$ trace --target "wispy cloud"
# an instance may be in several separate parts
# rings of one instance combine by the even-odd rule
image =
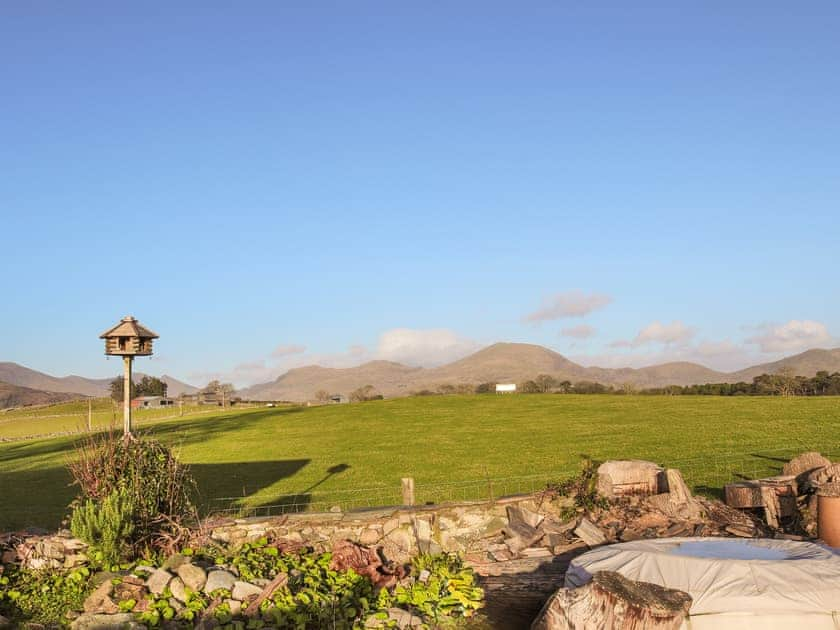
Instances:
[[[606,306],[612,302],[612,297],[608,295],[599,293],[585,293],[578,290],[556,293],[545,298],[539,308],[523,317],[524,322],[535,323],[566,318],[582,317]]]
[[[817,347],[833,344],[833,338],[824,323],[810,320],[791,320],[782,325],[768,324],[758,327],[760,333],[747,339],[747,343],[756,344],[763,353],[795,352]]]
[[[560,332],[561,336],[577,339],[586,339],[596,336],[597,330],[593,327],[586,324],[582,324],[574,327],[563,328]]]
[[[300,354],[304,353],[307,349],[306,346],[297,344],[281,344],[276,347],[271,354],[271,357],[275,358],[279,358],[291,355]]]

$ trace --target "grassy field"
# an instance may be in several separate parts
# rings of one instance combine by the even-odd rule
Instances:
[[[398,503],[400,477],[415,477],[419,502],[479,497],[530,490],[576,471],[582,454],[595,458],[645,458],[681,468],[694,489],[713,494],[734,477],[774,474],[790,454],[813,448],[840,459],[840,398],[677,397],[534,395],[409,398],[348,405],[230,410],[145,423],[146,430],[172,446],[191,465],[200,485],[204,509],[238,507],[277,511],[279,505],[322,510],[336,504],[344,508]],[[30,525],[56,527],[74,493],[64,465],[72,455],[73,437],[0,443],[0,531]],[[12,433],[15,422],[0,423],[0,437]],[[49,423],[50,419],[19,418],[17,422]]]
[[[0,411],[0,439],[86,431],[88,420],[88,400],[78,400],[47,406],[31,407]],[[106,429],[112,426],[122,426],[122,405],[107,398],[91,399],[91,426],[95,429]],[[133,416],[140,425],[153,421],[178,416],[180,412],[185,416],[201,413],[216,413],[216,409],[206,406],[185,406],[181,409],[176,405],[169,407],[133,410]]]

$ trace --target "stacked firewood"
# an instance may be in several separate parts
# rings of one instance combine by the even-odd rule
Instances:
[[[806,452],[792,459],[784,465],[781,475],[729,484],[725,487],[725,499],[728,506],[762,516],[771,530],[796,535],[815,536],[817,527],[817,493],[819,489],[832,483],[840,482],[840,463],[833,463],[818,452]]]

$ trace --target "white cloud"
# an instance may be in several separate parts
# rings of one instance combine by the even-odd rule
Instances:
[[[539,309],[524,316],[524,321],[534,323],[566,318],[582,317],[606,306],[612,302],[612,297],[604,294],[596,293],[587,294],[581,291],[577,290],[554,294],[544,299]]]
[[[598,331],[593,327],[582,323],[581,325],[562,329],[560,334],[565,337],[569,337],[577,339],[585,339],[593,337]]]
[[[683,343],[691,339],[695,333],[694,329],[687,326],[680,321],[674,321],[669,324],[663,324],[658,321],[654,321],[639,332],[633,343],[637,346],[649,343],[656,342],[666,344]]]
[[[375,355],[377,359],[388,360],[415,366],[435,366],[459,359],[475,351],[480,347],[478,343],[472,340],[460,337],[453,331],[446,329],[426,329],[428,330],[400,328],[386,331],[380,335]]]
[[[696,331],[692,328],[687,326],[680,321],[674,321],[669,324],[664,324],[658,321],[655,321],[641,329],[633,340],[618,340],[610,343],[608,347],[617,348],[634,348],[653,343],[659,343],[667,345],[683,344],[688,343],[693,337]]]
[[[297,344],[282,344],[277,346],[271,354],[271,357],[275,358],[279,358],[291,355],[300,354],[304,353],[306,350],[306,346]]]
[[[822,323],[810,320],[791,320],[784,324],[778,325],[765,325],[759,328],[762,333],[747,339],[747,343],[756,344],[762,352],[767,353],[796,352],[832,344],[833,339],[826,326]]]

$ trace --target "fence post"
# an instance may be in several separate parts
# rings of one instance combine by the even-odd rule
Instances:
[[[414,479],[409,477],[410,478],[402,478],[401,481],[403,506],[413,506],[415,503]]]

